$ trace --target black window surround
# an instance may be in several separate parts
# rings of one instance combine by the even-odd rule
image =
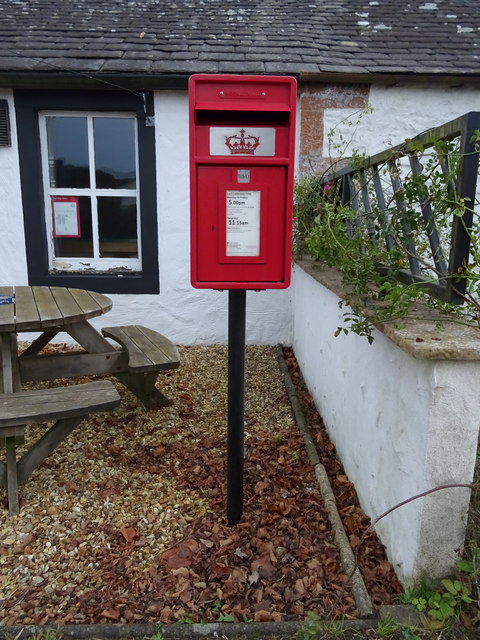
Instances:
[[[103,293],[146,293],[153,294],[159,292],[155,157],[155,128],[147,125],[147,118],[153,116],[153,92],[145,94],[145,103],[142,96],[126,92],[106,91],[50,90],[16,90],[14,94],[17,128],[29,284],[38,285],[75,287],[93,290]],[[140,190],[142,265],[142,272],[59,272],[49,273],[47,236],[45,220],[38,112],[45,110],[76,111],[135,112],[137,117]]]

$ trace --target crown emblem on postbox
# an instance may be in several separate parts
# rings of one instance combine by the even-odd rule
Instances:
[[[249,134],[243,129],[241,129],[238,134],[230,136],[225,136],[225,144],[229,149],[231,155],[254,155],[257,148],[260,144],[260,136],[256,136]]]

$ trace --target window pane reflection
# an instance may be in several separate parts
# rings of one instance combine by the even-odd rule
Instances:
[[[99,237],[100,257],[122,257],[134,258],[138,257],[136,199],[133,197],[98,197],[98,217]]]
[[[48,151],[49,172],[50,188],[86,188],[90,187],[88,152],[87,119],[83,117],[50,116],[46,118]]]
[[[111,188],[136,189],[135,139],[135,131],[134,126],[135,122],[133,118],[93,118],[94,131],[95,165],[96,188]]]
[[[54,249],[56,257],[93,257],[92,221],[91,212],[91,201],[89,197],[79,197],[80,221],[80,237],[76,238],[62,238],[54,237]]]

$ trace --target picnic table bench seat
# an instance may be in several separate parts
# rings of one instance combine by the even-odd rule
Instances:
[[[6,486],[10,515],[19,513],[18,492],[18,484],[25,483],[32,473],[46,458],[74,429],[89,414],[114,408],[120,404],[120,396],[112,383],[106,380],[55,388],[22,391],[0,395],[0,438],[5,439],[6,463],[0,461],[0,486]],[[55,421],[48,431],[16,462],[16,437],[23,436],[26,424],[49,422]]]
[[[181,362],[177,347],[167,338],[154,330],[138,325],[126,325],[102,328],[102,334],[120,344],[128,359],[127,372],[115,373],[116,377],[138,397],[147,408],[157,408],[171,405],[172,401],[157,389],[155,385],[159,371],[177,368]]]
[[[138,325],[104,327],[101,334],[118,342],[124,349],[128,356],[128,367],[134,372],[145,372],[176,368],[180,363],[179,353],[175,345],[167,338],[154,330]]]

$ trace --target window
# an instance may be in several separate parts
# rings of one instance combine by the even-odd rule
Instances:
[[[138,172],[135,116],[108,114],[81,115],[46,112],[40,114],[40,132],[47,235],[49,239],[49,268],[63,271],[68,269],[79,270],[87,268],[102,271],[109,269],[128,269],[142,271],[137,230],[141,228],[139,212]]]
[[[111,92],[30,92],[21,90],[15,93],[29,277],[30,284],[45,284],[89,288],[106,293],[154,293],[158,291],[158,266],[156,233],[154,128],[147,126],[147,115],[152,109],[152,97],[144,102],[141,96]]]

